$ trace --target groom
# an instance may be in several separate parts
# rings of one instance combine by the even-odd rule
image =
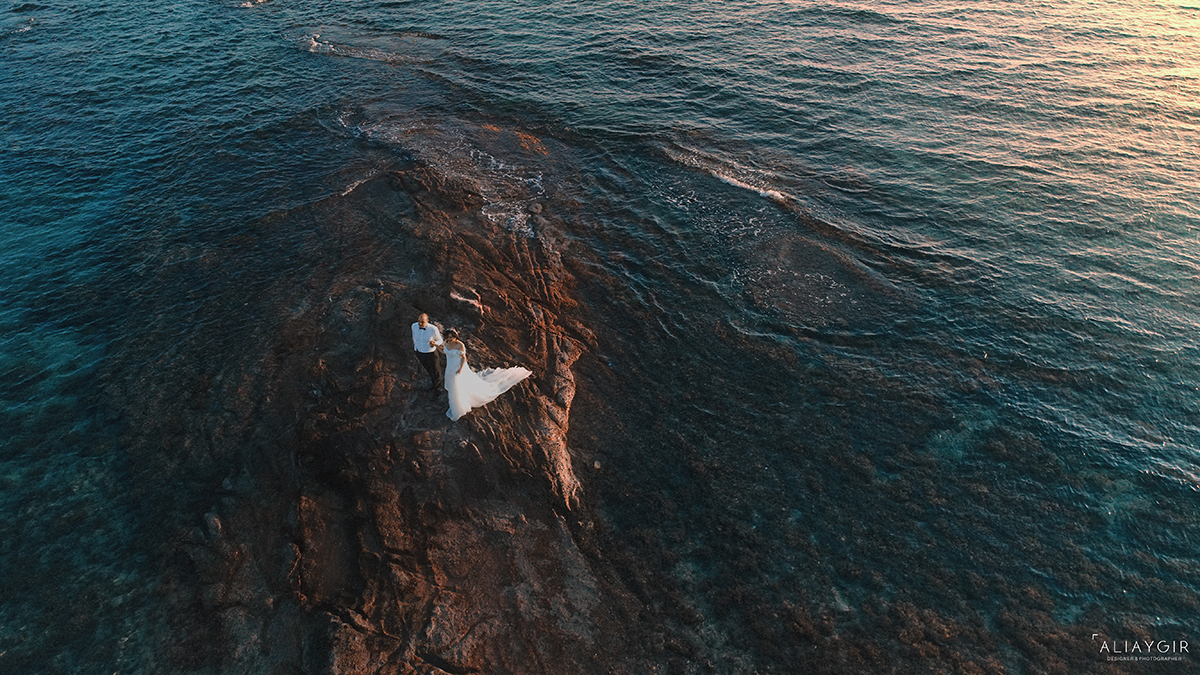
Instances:
[[[418,360],[428,373],[431,381],[430,390],[437,390],[439,379],[438,373],[439,367],[437,352],[437,347],[443,344],[443,338],[437,326],[429,322],[429,316],[423,312],[412,326],[412,336],[414,349]]]

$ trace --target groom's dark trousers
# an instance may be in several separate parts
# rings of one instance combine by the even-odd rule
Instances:
[[[432,389],[436,388],[439,382],[438,372],[439,368],[437,351],[427,352],[414,351],[418,360],[430,376],[431,383],[430,388]]]

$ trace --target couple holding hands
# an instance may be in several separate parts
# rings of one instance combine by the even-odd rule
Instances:
[[[418,360],[428,373],[431,380],[430,390],[436,389],[438,380],[438,350],[444,351],[446,358],[446,365],[443,380],[449,399],[449,409],[446,414],[452,420],[459,419],[473,408],[482,407],[530,375],[531,371],[522,367],[473,371],[468,364],[465,344],[460,340],[456,329],[447,329],[444,340],[438,327],[430,322],[427,314],[422,313],[412,325],[413,344]]]

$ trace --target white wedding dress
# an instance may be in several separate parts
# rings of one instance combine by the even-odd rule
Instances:
[[[449,409],[446,414],[451,420],[457,420],[474,408],[484,406],[512,387],[531,375],[531,371],[522,367],[517,367],[502,369],[488,369],[475,373],[468,364],[463,364],[461,372],[456,372],[463,361],[463,351],[456,349],[445,349],[446,367],[444,381],[449,397]]]

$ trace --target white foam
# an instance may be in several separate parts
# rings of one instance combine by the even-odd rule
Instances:
[[[783,204],[789,204],[794,200],[787,195],[779,191],[767,188],[760,187],[739,179],[717,168],[713,165],[726,165],[727,162],[711,157],[698,150],[687,148],[682,152],[669,147],[664,147],[666,154],[674,160],[687,166],[704,170],[714,177],[728,184],[757,193],[761,196]],[[743,169],[734,163],[732,168],[740,172],[745,173]]]
[[[709,173],[720,180],[728,184],[758,193],[759,195],[773,200],[785,204],[791,201],[788,196],[778,191],[758,187],[711,169]]]
[[[366,177],[353,181],[341,194],[343,197],[348,195],[361,185],[376,176],[377,172],[371,171]]]
[[[336,49],[330,42],[321,41],[319,32],[314,34],[302,36],[301,41],[308,40],[304,46],[307,51],[314,53],[336,53]]]

